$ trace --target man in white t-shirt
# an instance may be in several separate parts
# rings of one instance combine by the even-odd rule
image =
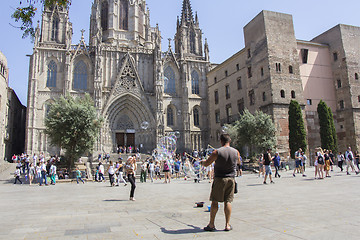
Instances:
[[[53,162],[50,168],[50,174],[51,184],[54,185],[56,184],[56,172],[57,168],[54,162]]]
[[[354,165],[354,156],[351,150],[351,147],[348,147],[348,149],[345,153],[345,157],[347,165],[347,175],[350,175],[349,171],[349,167],[351,167],[354,172],[355,170],[356,174],[358,174],[360,173],[356,171]]]

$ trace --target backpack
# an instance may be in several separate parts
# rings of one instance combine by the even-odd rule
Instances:
[[[318,164],[323,165],[324,165],[324,159],[322,155],[319,155],[318,158]]]
[[[347,153],[348,159],[352,161],[353,159],[352,154],[349,153],[351,152],[347,152],[348,154]]]

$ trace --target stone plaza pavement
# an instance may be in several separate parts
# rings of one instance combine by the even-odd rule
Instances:
[[[209,233],[201,229],[208,224],[209,214],[207,209],[210,186],[207,180],[197,184],[192,181],[176,180],[164,185],[161,180],[154,183],[138,183],[135,195],[137,202],[128,201],[130,186],[109,187],[109,183],[89,183],[77,185],[76,183],[62,183],[55,186],[44,186],[14,185],[8,181],[2,180],[0,186],[0,206],[1,210],[0,225],[0,239],[170,239],[314,239],[318,240],[325,239],[360,239],[360,217],[359,213],[360,193],[359,187],[360,177],[354,174],[347,176],[336,169],[331,178],[320,180],[313,180],[313,170],[308,171],[308,177],[304,178],[299,175],[294,179],[291,172],[282,172],[281,179],[275,179],[276,184],[262,185],[262,179],[253,174],[247,174],[238,179],[239,191],[233,204],[232,224],[233,230],[229,232],[223,232],[224,222],[223,206],[221,203],[216,222],[218,231]],[[204,208],[195,208],[196,201],[206,201]]]

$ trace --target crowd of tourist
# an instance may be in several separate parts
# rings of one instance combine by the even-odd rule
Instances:
[[[145,160],[141,161],[141,156],[137,148],[131,148],[131,146],[127,148],[120,147],[119,156],[116,162],[110,159],[110,153],[99,154],[98,158],[99,163],[94,174],[94,180],[100,182],[105,181],[105,175],[109,176],[110,186],[119,186],[121,182],[126,186],[130,180],[128,175],[129,158],[124,163],[121,156],[134,150],[133,154],[130,154],[135,166],[140,168],[140,182],[143,183],[148,181],[152,182],[162,180],[166,183],[170,183],[172,179],[176,179],[183,178],[184,180],[193,179],[195,183],[207,179],[210,183],[213,179],[214,164],[204,167],[199,163],[210,155],[212,151],[206,150],[194,151],[190,153],[175,154],[173,158],[158,159],[155,152]],[[22,174],[28,184],[49,185],[55,185],[58,179],[67,179],[71,177],[67,168],[57,169],[57,165],[60,161],[59,156],[51,156],[47,161],[43,153],[38,154],[34,154],[31,158],[28,154],[14,155],[11,160],[18,165],[14,174],[15,180],[14,184],[23,183],[21,179]],[[352,171],[359,175],[360,169],[360,155],[357,150],[354,154],[349,147],[344,154],[340,152],[336,155],[330,150],[317,148],[314,157],[315,179],[322,179],[331,177],[331,173],[336,164],[342,172],[344,169],[349,176]],[[283,161],[277,151],[273,156],[270,149],[258,157],[258,176],[263,176],[265,185],[269,176],[270,183],[274,183],[272,176],[272,166],[275,171],[274,178],[280,178],[280,169],[290,170],[284,160]],[[295,153],[295,161],[293,175],[300,174],[304,177],[308,158],[300,147]],[[74,175],[78,183],[83,182],[84,173],[77,168]],[[242,158],[236,168],[236,176],[242,176],[243,163]],[[136,171],[137,170],[133,169],[135,179]],[[104,164],[108,166],[105,171]]]

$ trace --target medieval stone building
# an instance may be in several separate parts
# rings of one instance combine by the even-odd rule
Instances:
[[[0,50],[0,165],[3,160],[10,161],[13,154],[20,154],[24,152],[25,134],[26,108],[27,107],[23,106],[13,89],[9,87],[9,69],[7,64],[7,60],[4,54]]]
[[[277,139],[277,150],[286,157],[289,153],[288,134],[288,109],[291,99],[297,100],[303,108],[303,114],[308,134],[308,144],[311,155],[316,147],[321,146],[317,110],[317,106],[320,100],[324,100],[333,111],[339,143],[339,149],[344,151],[347,145],[357,149],[360,145],[360,82],[359,78],[360,64],[360,28],[340,24],[310,41],[296,40],[293,23],[291,15],[267,11],[263,11],[244,27],[245,47],[208,73],[209,95],[209,117],[211,129],[210,138],[210,143],[217,147],[222,125],[226,123],[232,123],[238,119],[242,111],[246,108],[253,112],[260,110],[271,115],[275,124]]]
[[[104,117],[105,122],[95,146],[95,152],[114,152],[118,146],[143,146],[143,151],[148,152],[155,148],[160,137],[174,131],[180,131],[178,146],[179,151],[205,147],[208,141],[207,102],[207,85],[206,76],[209,69],[209,50],[206,40],[204,45],[197,15],[194,16],[189,0],[184,0],[181,16],[177,21],[174,51],[170,46],[163,51],[161,44],[161,34],[158,26],[154,27],[150,25],[149,9],[146,9],[146,0],[94,0],[90,20],[90,38],[87,43],[83,36],[79,43],[74,45],[72,41],[72,25],[68,17],[69,9],[56,6],[44,8],[41,24],[36,30],[34,49],[30,63],[27,123],[26,152],[30,154],[40,152],[59,155],[60,149],[50,145],[49,139],[44,132],[44,122],[49,106],[54,99],[65,94],[81,98],[86,92],[92,96],[99,114]],[[144,122],[150,123],[148,128],[141,127]]]

